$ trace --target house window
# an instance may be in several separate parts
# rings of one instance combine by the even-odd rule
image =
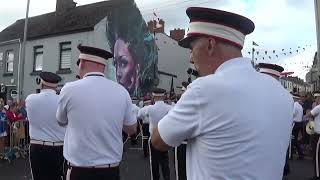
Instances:
[[[43,67],[43,46],[35,46],[34,49],[34,62],[33,71],[36,72],[42,71]]]
[[[3,65],[3,52],[1,52],[0,55],[0,67],[4,66]]]
[[[9,73],[13,73],[14,56],[14,51],[12,50],[8,51],[6,53],[6,72]]]
[[[59,69],[62,70],[67,70],[71,68],[71,42],[62,42],[64,43],[60,43],[60,62]]]

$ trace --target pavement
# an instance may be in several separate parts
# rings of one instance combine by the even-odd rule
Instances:
[[[143,158],[142,150],[139,149],[139,146],[133,148],[129,145],[127,145],[124,152],[123,159],[121,166],[121,180],[150,180],[149,159],[147,158]],[[0,161],[0,180],[31,180],[30,170],[29,166],[28,159],[17,159],[10,163],[4,161]],[[313,167],[311,159],[309,158],[303,160],[291,160],[290,162],[291,170],[291,174],[285,180],[306,180],[313,175]],[[175,180],[174,176],[173,163],[171,163],[171,180]],[[170,162],[173,162],[173,154],[174,153],[170,152],[170,156],[169,158]]]

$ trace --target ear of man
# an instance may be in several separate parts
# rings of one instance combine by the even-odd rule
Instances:
[[[207,43],[208,42],[207,46],[208,54],[209,56],[213,56],[215,52],[217,45],[217,41],[213,38],[208,38],[208,39]]]

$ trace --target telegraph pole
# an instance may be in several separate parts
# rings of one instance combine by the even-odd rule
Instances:
[[[25,20],[24,29],[24,33],[23,40],[21,46],[21,53],[19,58],[18,69],[18,80],[17,89],[18,93],[17,96],[17,100],[20,101],[21,99],[23,89],[24,73],[25,56],[26,46],[27,34],[28,26],[28,22],[29,10],[30,0],[27,0],[26,16]]]

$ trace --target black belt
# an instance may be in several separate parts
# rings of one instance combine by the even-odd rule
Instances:
[[[86,77],[93,76],[99,76],[104,77],[104,75],[98,74],[88,74],[90,75],[86,75]]]

